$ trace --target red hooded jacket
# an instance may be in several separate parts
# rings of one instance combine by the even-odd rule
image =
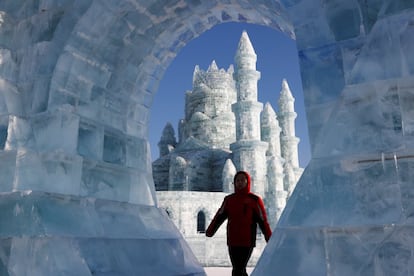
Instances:
[[[245,174],[247,178],[247,184],[245,188],[239,190],[235,190],[235,193],[226,196],[221,206],[206,231],[206,236],[212,237],[224,221],[228,218],[227,229],[227,242],[228,246],[254,247],[256,244],[256,238],[257,224],[258,224],[267,242],[271,236],[272,232],[268,223],[263,201],[260,197],[250,192],[250,187],[251,183],[250,176],[247,172],[239,171],[234,178],[234,183],[238,174]]]

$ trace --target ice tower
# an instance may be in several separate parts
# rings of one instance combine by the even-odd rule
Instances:
[[[234,191],[233,178],[238,170],[245,170],[251,173],[254,191],[262,195],[267,209],[270,225],[275,226],[285,206],[290,193],[289,189],[294,187],[299,175],[294,175],[293,169],[297,173],[302,171],[298,163],[297,148],[299,140],[295,135],[295,124],[294,99],[290,91],[286,91],[287,81],[283,80],[279,101],[282,106],[281,117],[285,119],[280,128],[278,116],[269,102],[264,105],[259,102],[257,84],[261,74],[256,69],[257,56],[246,31],[242,33],[235,51],[235,59],[236,71],[231,64],[227,70],[220,69],[214,60],[205,72],[196,65],[193,74],[193,89],[185,93],[185,118],[179,121],[179,142],[175,141],[174,131],[171,124],[167,123],[160,140],[160,157],[153,162],[153,174],[159,205],[166,210],[191,246],[197,257],[203,265],[230,266],[225,241],[225,231],[220,231],[217,239],[207,241],[204,235],[206,224],[211,220],[224,196]],[[265,245],[264,237],[260,236],[249,264],[254,266]],[[286,162],[282,155],[292,158]],[[290,145],[297,149],[289,149]]]
[[[146,275],[195,275],[203,273],[180,234],[157,204],[151,172],[151,163],[148,146],[148,119],[154,95],[165,70],[180,50],[190,41],[216,25],[228,22],[244,22],[265,25],[296,39],[313,157],[290,198],[271,239],[254,271],[253,275],[325,275],[412,275],[414,270],[414,190],[413,186],[414,86],[414,2],[410,0],[325,1],[315,0],[286,0],[264,1],[251,0],[177,1],[151,0],[49,0],[1,0],[0,5],[0,275],[104,275],[133,275],[137,270]],[[185,164],[176,159],[178,167]],[[275,173],[280,169],[274,162]]]
[[[282,89],[278,103],[279,109],[278,118],[283,132],[281,136],[281,155],[284,160],[285,181],[286,189],[290,194],[294,189],[296,184],[303,171],[299,168],[298,149],[298,144],[300,140],[295,134],[295,120],[297,116],[296,112],[294,110],[294,97],[293,97],[286,79],[282,80]]]
[[[266,151],[268,147],[268,142],[261,141],[260,120],[260,114],[263,107],[262,103],[258,102],[257,92],[257,82],[260,78],[260,73],[256,69],[256,63],[257,57],[246,31],[244,31],[239,42],[235,57],[235,68],[234,77],[237,88],[237,102],[231,106],[236,118],[236,142],[231,144],[230,148],[233,154],[233,161],[237,169],[247,171],[251,174],[252,182],[252,190],[263,197],[265,196],[266,170]]]

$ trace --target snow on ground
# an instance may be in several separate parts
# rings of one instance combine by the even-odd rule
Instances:
[[[207,276],[231,276],[232,267],[204,267],[205,271]],[[250,275],[254,268],[255,267],[248,267],[247,270],[248,274]]]

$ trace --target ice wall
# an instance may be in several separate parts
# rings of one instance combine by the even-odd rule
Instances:
[[[210,1],[78,0],[0,0],[0,258],[0,275],[204,275],[204,271],[173,224],[157,206],[151,171],[151,163],[147,138],[148,118],[153,97],[165,69],[181,48],[193,38],[219,23],[232,20],[245,20],[249,17],[278,26],[286,20],[280,17],[272,18],[274,12],[281,8],[276,5],[271,10],[265,5],[256,10],[251,3],[234,3]],[[289,24],[284,24],[289,32]]]
[[[359,275],[409,275],[413,273],[413,188],[412,184],[413,84],[414,59],[410,50],[413,46],[413,2],[406,0],[333,1],[303,0],[260,1],[256,0],[227,1],[145,0],[1,0],[0,5],[0,238],[0,275],[7,275],[72,275],[133,275],[139,271],[146,275],[198,275],[204,273],[178,232],[156,205],[147,138],[148,118],[153,96],[168,64],[189,41],[217,24],[233,21],[263,24],[297,38],[313,157],[290,200],[269,244],[253,275]]]
[[[310,134],[313,147],[313,157],[289,201],[271,240],[257,265],[253,275],[274,275],[275,270],[281,275],[412,275],[414,271],[414,205],[413,142],[414,70],[413,55],[410,51],[414,41],[414,1],[333,1],[325,2],[311,1],[285,1],[287,12],[292,18],[298,45]]]

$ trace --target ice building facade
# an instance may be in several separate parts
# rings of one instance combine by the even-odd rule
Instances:
[[[312,157],[289,200],[269,241],[252,274],[257,275],[326,275],[412,275],[414,268],[414,189],[413,185],[414,117],[414,60],[412,49],[414,42],[414,2],[410,0],[325,1],[315,0],[214,0],[210,1],[164,0],[1,0],[0,5],[0,163],[0,275],[132,275],[138,271],[145,275],[204,275],[203,271],[178,230],[157,206],[148,145],[148,117],[155,92],[165,70],[180,50],[190,41],[218,24],[229,22],[243,22],[263,25],[285,33],[296,40],[301,71]]]
[[[224,227],[213,239],[206,239],[205,230],[226,195],[233,191],[233,178],[237,170],[246,170],[252,175],[252,191],[260,195],[264,200],[271,227],[275,227],[288,199],[303,171],[299,166],[298,149],[299,138],[295,134],[295,120],[294,99],[286,80],[283,80],[278,103],[279,112],[276,114],[271,104],[258,102],[258,82],[260,78],[260,72],[256,70],[257,55],[246,31],[241,36],[235,55],[235,66],[231,65],[227,70],[219,68],[214,60],[206,71],[196,66],[193,75],[193,89],[185,93],[185,118],[179,122],[178,141],[171,123],[167,123],[158,144],[160,156],[153,163],[153,175],[159,206],[164,208],[186,239],[199,261],[206,266],[231,266],[227,251]],[[249,264],[254,266],[266,243],[261,235],[258,242]]]

